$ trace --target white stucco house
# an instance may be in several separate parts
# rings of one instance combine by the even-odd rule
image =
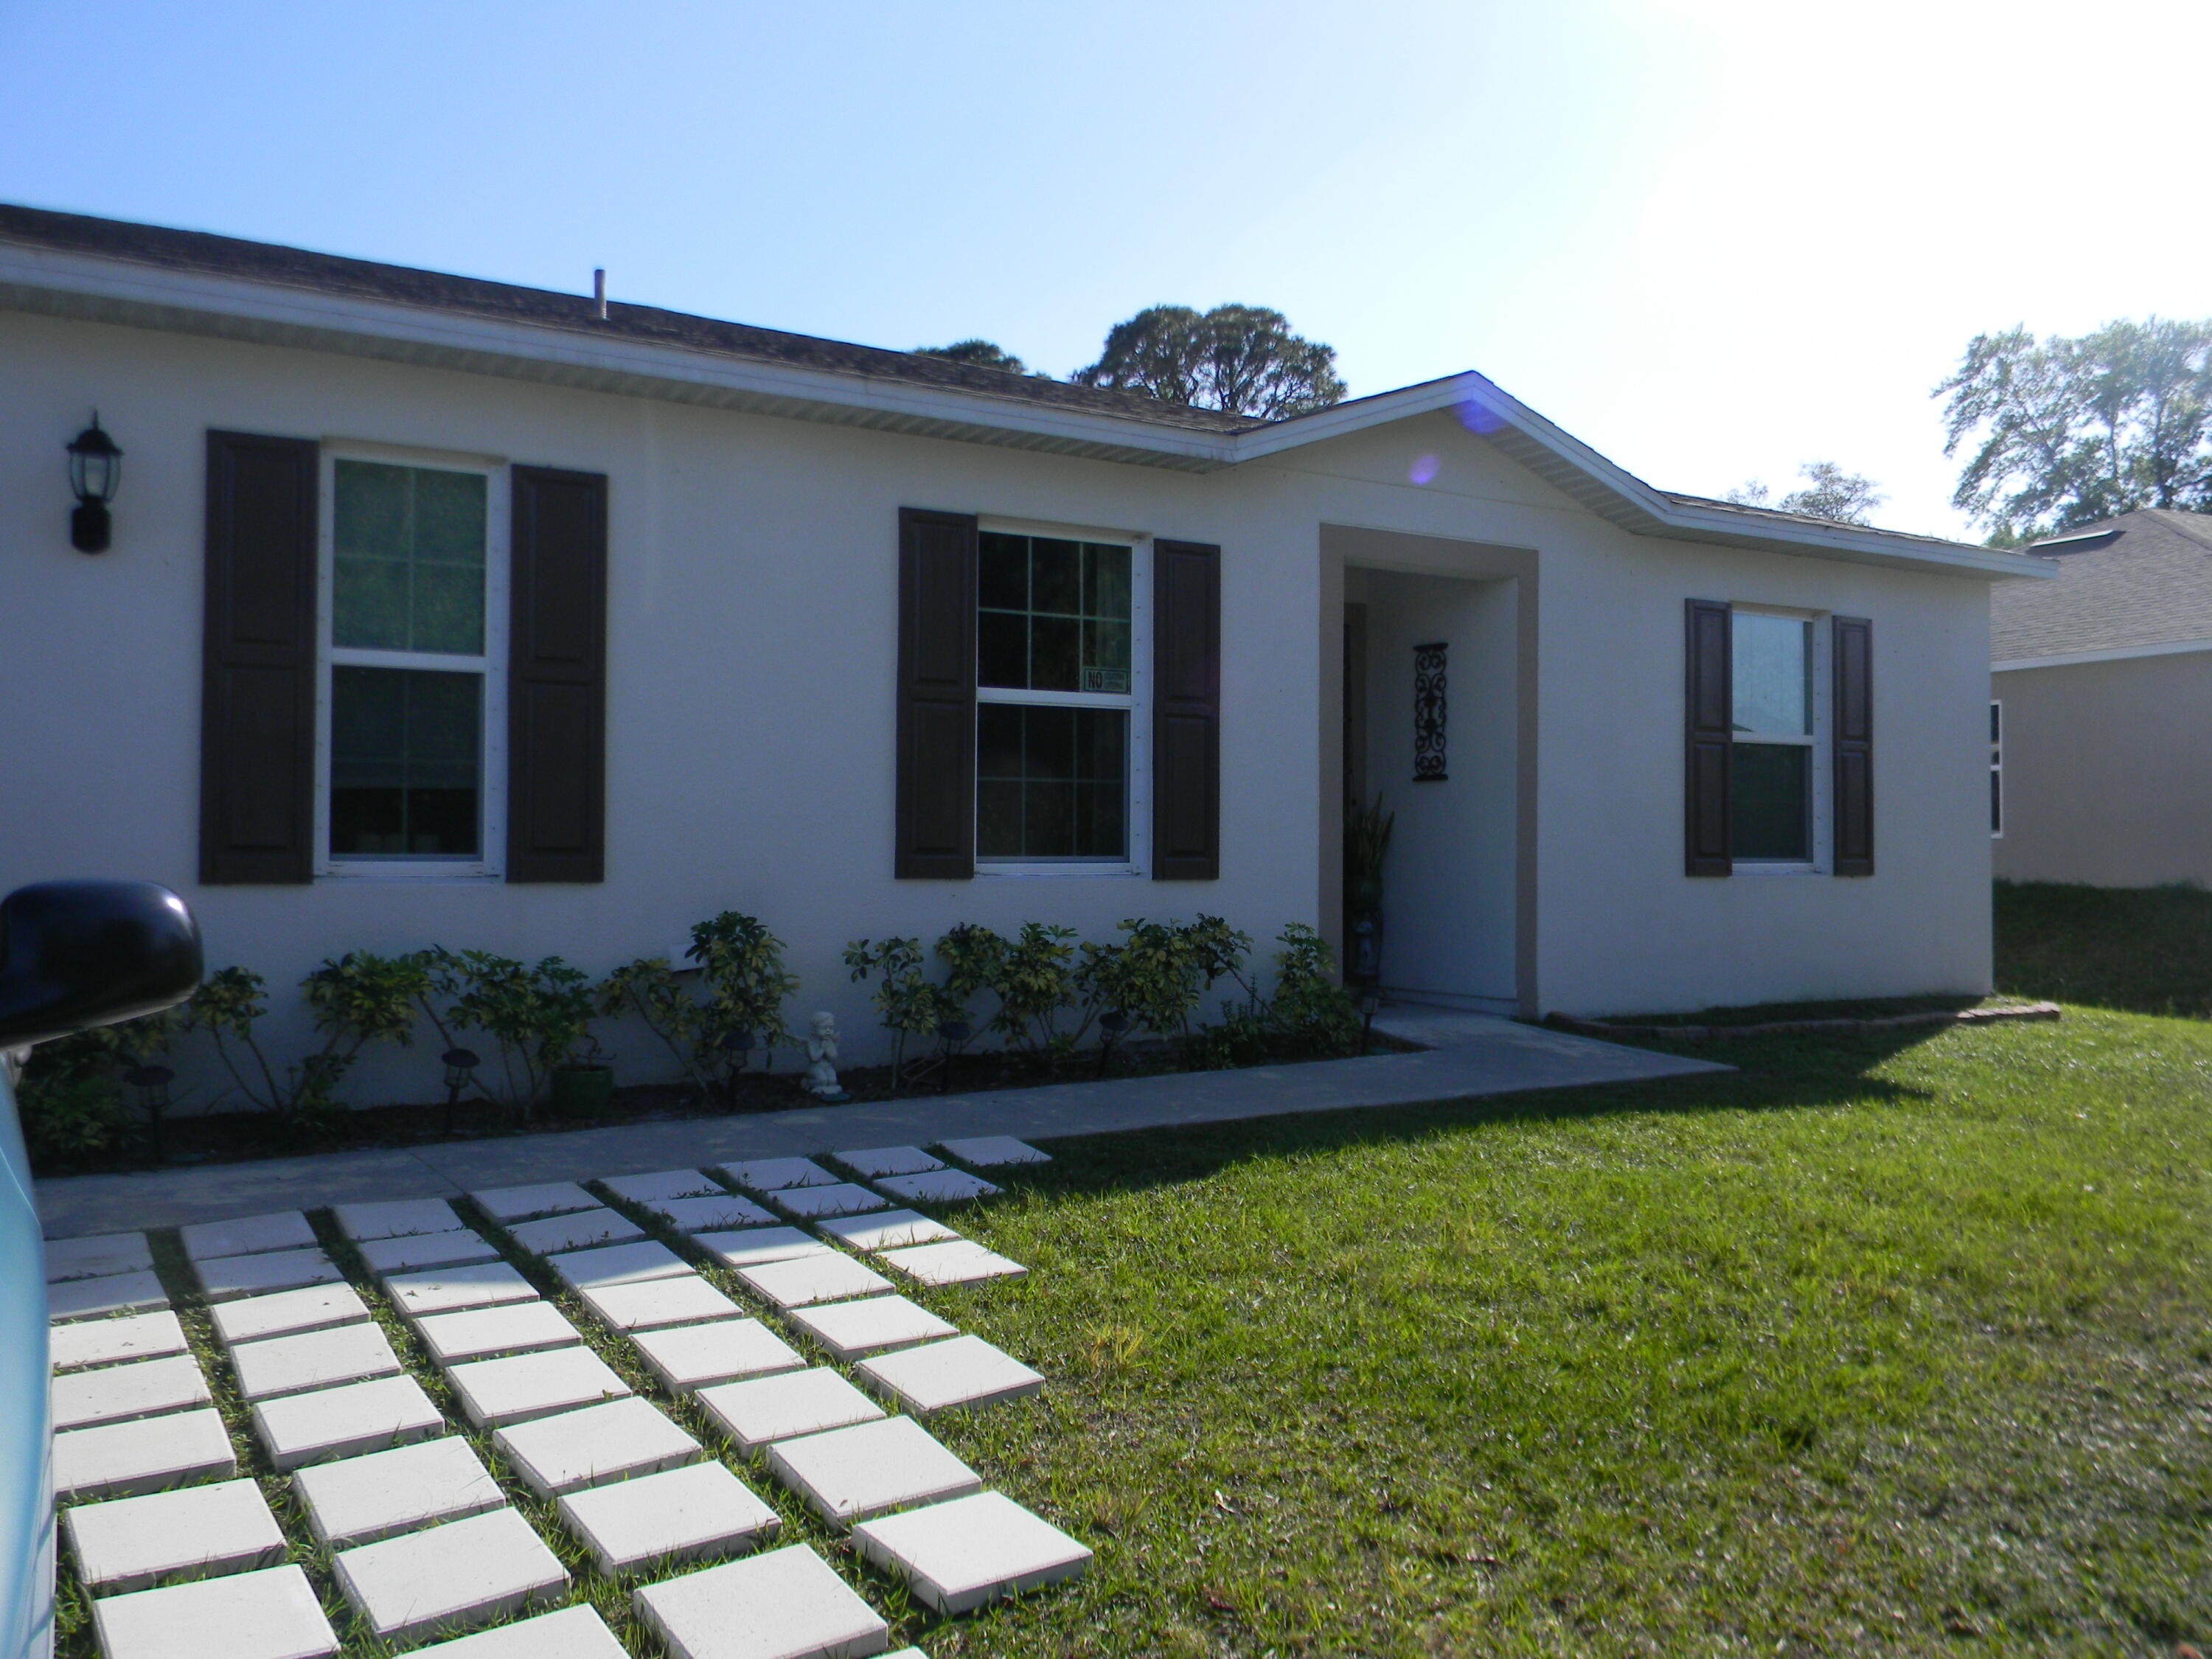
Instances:
[[[1342,801],[1381,791],[1399,820],[1388,881],[1387,983],[1421,1000],[1530,1016],[1987,988],[1990,980],[1986,722],[1990,582],[2045,574],[2023,556],[1672,495],[1639,482],[1474,374],[1436,380],[1273,423],[706,319],[167,229],[0,208],[0,588],[10,628],[0,660],[0,885],[82,873],[141,876],[175,885],[203,917],[213,962],[242,962],[287,986],[328,954],[443,943],[606,967],[681,946],[690,921],[727,907],[757,913],[788,942],[804,1003],[871,1027],[837,955],[848,939],[1048,919],[1103,938],[1121,917],[1219,914],[1264,939],[1295,919],[1340,933]],[[74,551],[64,447],[94,410],[125,456],[108,551]]]

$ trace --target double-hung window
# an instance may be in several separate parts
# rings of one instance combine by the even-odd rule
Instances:
[[[998,871],[1139,868],[1146,816],[1138,799],[1149,734],[1145,729],[1146,550],[1141,544],[983,530],[977,542],[975,857]]]
[[[496,750],[505,718],[504,517],[492,467],[423,464],[344,453],[326,455],[324,641],[318,817],[320,871],[326,875],[453,874],[496,876],[501,824]]]
[[[1730,647],[1732,696],[1729,823],[1730,856],[1736,865],[1813,867],[1818,860],[1816,794],[1821,793],[1822,773],[1816,763],[1820,709],[1814,664],[1816,629],[1806,617],[1750,611],[1740,605],[1733,608]]]

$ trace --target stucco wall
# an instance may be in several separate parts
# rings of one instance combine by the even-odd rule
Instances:
[[[2003,834],[1993,842],[1996,872],[2002,878],[2133,888],[2181,880],[2212,884],[2212,652],[2195,652],[1994,673],[1989,695],[2003,704],[2005,811]]]
[[[1288,920],[1334,925],[1338,763],[1330,730],[1341,576],[1322,551],[1324,524],[1529,550],[1542,566],[1540,797],[1523,869],[1541,867],[1540,904],[1523,891],[1520,974],[1540,1007],[1584,1011],[1982,986],[1989,971],[1981,717],[1987,665],[1985,589],[1976,581],[1634,538],[1599,520],[1439,414],[1204,476],[811,424],[283,349],[0,314],[0,590],[12,627],[0,674],[0,888],[54,876],[129,873],[177,886],[202,915],[214,963],[242,962],[267,975],[296,1025],[289,988],[327,954],[442,944],[568,957],[589,971],[679,946],[690,921],[726,907],[755,912],[783,936],[805,985],[792,1012],[835,1010],[856,1060],[871,1053],[873,1022],[836,957],[850,938],[1049,918],[1103,937],[1121,917],[1219,914],[1264,939]],[[611,478],[607,881],[592,887],[390,882],[203,890],[195,884],[204,433],[210,426],[605,471]],[[1203,885],[1078,874],[906,884],[891,878],[896,512],[909,504],[1223,544],[1222,879]],[[1692,883],[1680,876],[1680,602],[1691,594],[1839,611],[1876,619],[1878,874],[1870,881],[1773,878]],[[70,550],[62,447],[95,404],[127,455],[112,552],[93,558]],[[361,1092],[426,1094],[427,1054],[380,1060]],[[637,1032],[614,1033],[626,1073],[665,1069]]]

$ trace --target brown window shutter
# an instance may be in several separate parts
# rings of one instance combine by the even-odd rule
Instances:
[[[977,526],[975,515],[902,507],[900,514],[898,695],[896,725],[895,877],[902,879],[968,879],[974,876]]]
[[[604,879],[608,478],[602,474],[516,466],[512,469],[507,879],[513,883],[598,882]]]
[[[319,445],[310,441],[212,431],[208,434],[199,879],[208,884],[300,884],[311,881],[313,869],[316,583]]]
[[[1871,622],[1866,618],[1833,617],[1832,648],[1834,687],[1833,749],[1834,872],[1838,877],[1866,877],[1874,874],[1874,832],[1872,769]]]
[[[1732,873],[1729,800],[1732,760],[1732,618],[1727,603],[1692,599],[1686,603],[1686,873],[1691,877],[1726,877]]]
[[[1212,880],[1219,876],[1220,549],[1217,545],[1159,540],[1153,544],[1154,624],[1152,876],[1156,880]]]

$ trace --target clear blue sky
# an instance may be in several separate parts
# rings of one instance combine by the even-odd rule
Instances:
[[[981,334],[1057,374],[1089,362],[1109,324],[1153,301],[1268,303],[1334,346],[1355,394],[1474,367],[1655,484],[1717,494],[1753,475],[1784,488],[1801,460],[1828,458],[1873,476],[1892,496],[1881,522],[1958,533],[1932,388],[1974,331],[2018,323],[2070,333],[2116,316],[2212,314],[2212,228],[2203,209],[2202,68],[2212,57],[2212,7],[2112,0],[2093,6],[1929,0],[1531,0],[1343,4],[1140,1],[798,4],[384,0],[374,5],[0,0],[0,198],[575,290],[604,264],[617,297],[899,348]]]

